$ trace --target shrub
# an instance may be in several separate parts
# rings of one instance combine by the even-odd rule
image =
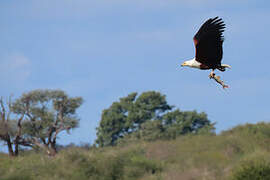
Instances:
[[[251,160],[242,162],[240,166],[234,171],[232,176],[232,180],[270,180],[270,163],[262,159],[259,159],[255,160]]]

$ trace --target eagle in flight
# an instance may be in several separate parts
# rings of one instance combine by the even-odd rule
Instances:
[[[214,70],[217,69],[223,72],[227,68],[231,68],[231,66],[226,64],[221,64],[222,57],[223,55],[223,51],[222,47],[224,39],[223,33],[225,28],[225,25],[222,19],[218,17],[214,17],[216,18],[211,18],[206,21],[200,28],[198,32],[195,35],[193,39],[195,46],[195,58],[192,59],[184,62],[181,66],[186,66],[203,70],[213,69],[212,70],[209,76],[209,77],[214,79],[224,87],[222,88],[227,88],[229,87],[222,82],[224,81],[221,81],[219,76],[215,76]]]

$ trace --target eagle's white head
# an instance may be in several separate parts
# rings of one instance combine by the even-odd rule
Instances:
[[[200,68],[201,63],[199,63],[199,62],[195,60],[195,58],[192,59],[187,61],[183,61],[185,62],[181,64],[182,68],[184,66],[186,66],[194,68]]]

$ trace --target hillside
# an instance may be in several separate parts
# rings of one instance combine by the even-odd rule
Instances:
[[[256,167],[264,173],[266,178],[269,173],[270,151],[270,123],[260,123],[253,125],[249,124],[233,128],[218,135],[190,135],[179,137],[174,140],[166,141],[144,142],[140,141],[115,147],[97,148],[86,149],[73,147],[62,150],[56,157],[50,158],[42,153],[27,153],[16,158],[10,158],[4,154],[0,154],[0,180],[14,180],[18,179],[23,180],[43,180],[47,179],[56,180],[66,179],[75,180],[84,180],[88,179],[99,180],[116,180],[120,179],[141,180],[177,180],[181,179],[188,180],[200,180],[204,179],[208,180],[217,179],[222,180],[233,179],[243,179],[243,172],[257,173]]]

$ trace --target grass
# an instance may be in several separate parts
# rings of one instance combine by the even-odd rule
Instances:
[[[190,135],[180,137],[174,140],[166,141],[144,142],[140,141],[116,147],[111,147],[92,149],[88,150],[81,148],[75,147],[62,150],[55,158],[50,158],[40,153],[28,153],[16,158],[10,158],[4,154],[0,154],[0,180],[40,180],[46,179],[57,180],[78,180],[144,180],[177,180],[181,179],[188,180],[213,180],[217,179],[222,180],[241,179],[248,172],[253,173],[254,177],[258,174],[266,174],[270,173],[270,123],[259,123],[254,125],[249,124],[235,127],[218,135]],[[254,172],[249,170],[254,168]]]

